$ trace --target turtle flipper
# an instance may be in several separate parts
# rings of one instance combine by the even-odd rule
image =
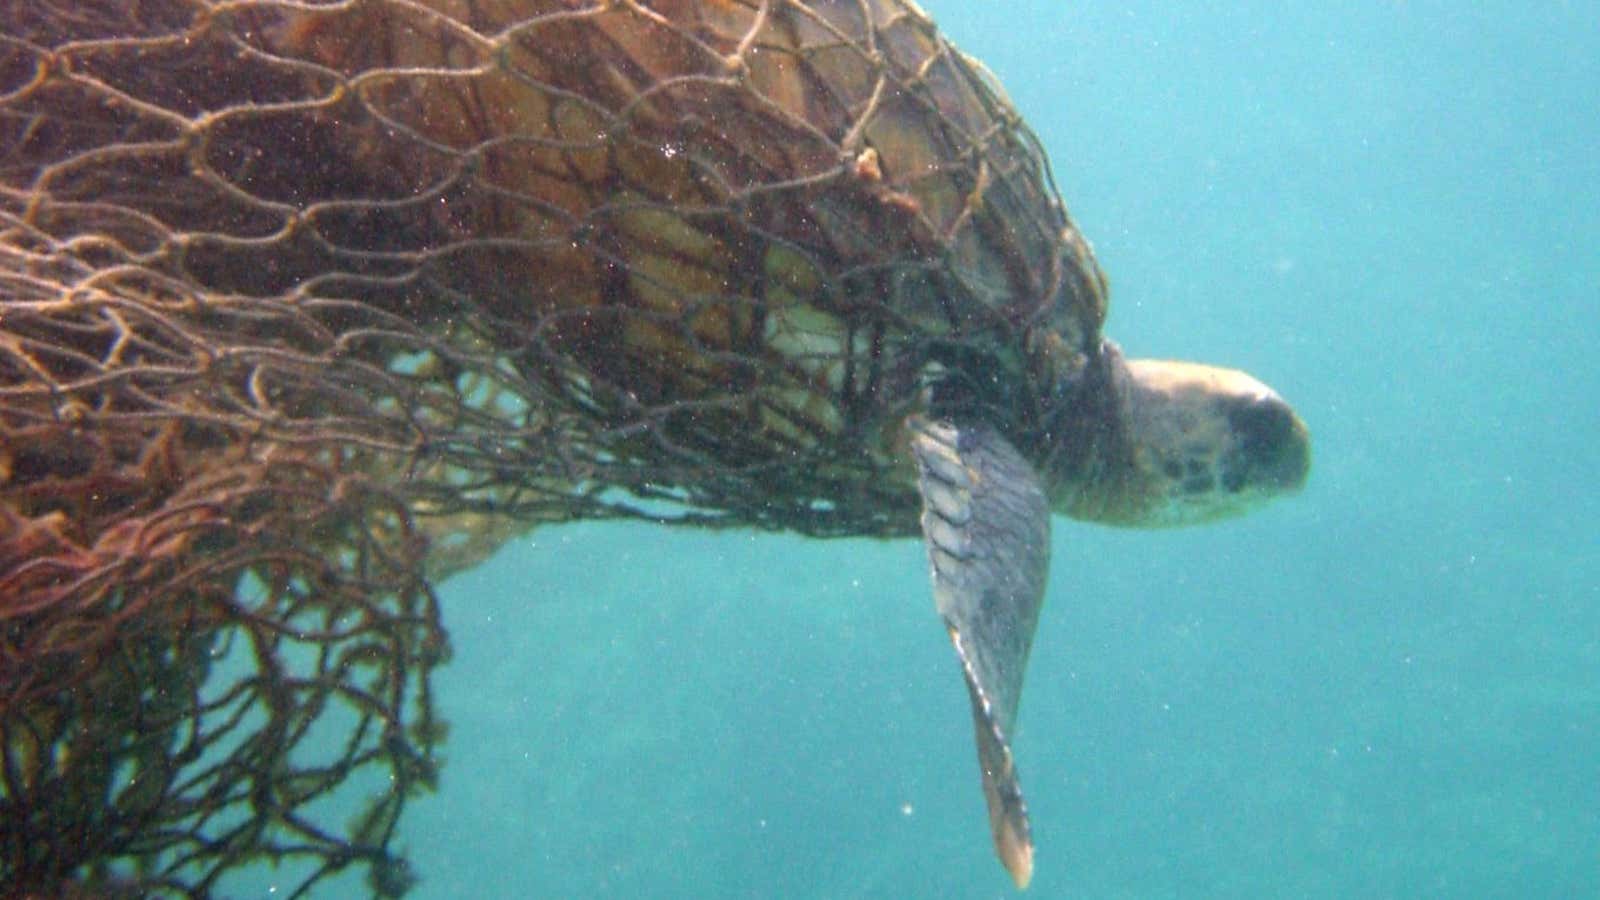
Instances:
[[[931,564],[935,601],[962,664],[971,701],[984,790],[997,854],[1020,888],[1026,888],[1032,874],[1032,841],[1025,807],[1009,744],[1021,692],[1025,668],[1046,584],[1049,552],[1049,505],[1030,465],[994,429],[914,418],[910,422],[923,502],[922,527]]]

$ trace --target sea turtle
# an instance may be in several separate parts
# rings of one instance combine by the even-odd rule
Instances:
[[[529,522],[618,513],[834,535],[923,536],[936,603],[966,678],[995,849],[1019,887],[1031,878],[1033,849],[1010,744],[1047,573],[1051,514],[1132,527],[1181,525],[1237,514],[1301,486],[1309,470],[1308,430],[1280,396],[1246,373],[1185,363],[1127,359],[1102,333],[1107,283],[1059,199],[1042,149],[990,74],[951,45],[911,0],[380,0],[300,4],[163,2],[86,4],[81,15],[14,22],[19,63],[5,70],[14,111],[6,175],[19,239],[102,274],[94,289],[142,297],[115,307],[132,339],[75,353],[138,369],[73,385],[138,384],[122,402],[248,435],[257,460],[342,441],[341,463],[392,473],[416,524],[440,545],[470,516],[475,535],[503,536]],[[84,422],[112,406],[74,406]]]

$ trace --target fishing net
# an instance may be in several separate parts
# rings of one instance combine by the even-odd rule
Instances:
[[[595,2],[354,0],[346,3],[14,0],[0,5],[0,789],[0,883],[17,895],[78,890],[206,896],[237,867],[263,861],[301,863],[300,891],[354,866],[378,895],[402,894],[412,877],[392,845],[404,803],[435,780],[440,725],[427,686],[448,648],[431,585],[535,524],[610,515],[860,536],[913,532],[917,501],[895,437],[931,366],[954,375],[1026,444],[1044,441],[1062,378],[1091,350],[1103,312],[1102,280],[1056,200],[1037,145],[994,86],[907,2]]]

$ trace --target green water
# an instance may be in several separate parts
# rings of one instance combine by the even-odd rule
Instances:
[[[1034,897],[1600,897],[1600,407],[1600,12],[1593,3],[1107,4],[1037,0],[999,4],[926,3],[952,39],[995,69],[1050,151],[1061,190],[1113,280],[1110,332],[1131,354],[1201,359],[1249,369],[1281,390],[1313,428],[1314,477],[1304,494],[1243,521],[1176,533],[1119,532],[1057,521],[1052,581],[1025,693],[1016,752],[1038,843]],[[964,689],[930,599],[918,544],[828,541],[616,525],[542,530],[443,588],[457,659],[439,678],[438,698],[453,726],[440,793],[414,805],[402,839],[419,868],[418,897],[1002,897],[1013,893],[989,846]]]

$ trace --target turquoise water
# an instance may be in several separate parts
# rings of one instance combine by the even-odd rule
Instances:
[[[1186,532],[1121,532],[1057,521],[1052,582],[1024,697],[1016,752],[1038,843],[1034,897],[1600,897],[1600,365],[1600,19],[1592,3],[1102,4],[1040,0],[994,4],[927,2],[949,36],[995,69],[1050,151],[1062,192],[1113,280],[1111,332],[1131,354],[1202,359],[1247,368],[1279,388],[1312,426],[1317,460],[1308,490],[1249,519]],[[437,684],[452,731],[440,793],[415,804],[403,838],[423,877],[416,897],[1002,897],[1013,893],[990,848],[961,677],[932,608],[920,545],[603,525],[538,531],[443,588],[457,656]]]

